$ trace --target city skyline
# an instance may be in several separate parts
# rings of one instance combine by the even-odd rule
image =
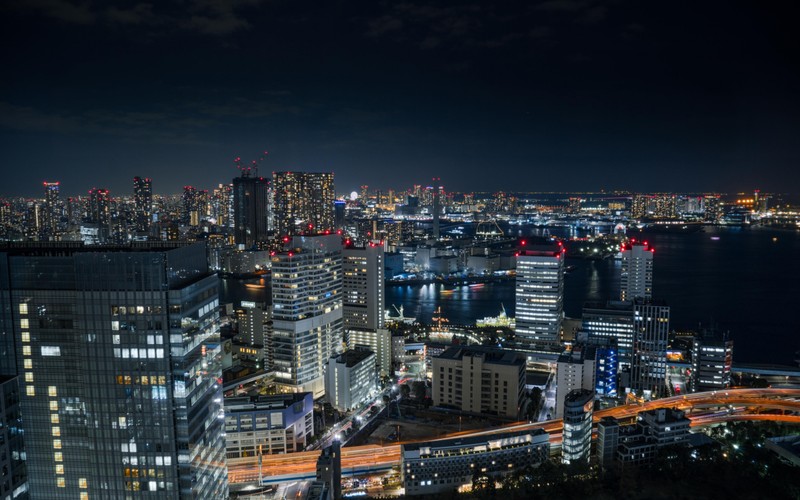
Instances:
[[[177,192],[191,172],[192,183],[210,187],[233,178],[233,159],[271,151],[262,171],[298,170],[335,172],[341,190],[348,192],[361,184],[390,186],[439,176],[454,191],[500,190],[512,183],[523,191],[598,190],[735,192],[757,187],[765,191],[800,192],[796,166],[799,98],[798,44],[788,20],[796,18],[797,7],[748,4],[694,5],[690,15],[676,8],[623,2],[607,5],[587,0],[554,0],[498,6],[453,2],[437,8],[414,2],[393,5],[358,2],[334,6],[283,5],[254,2],[191,1],[183,7],[122,4],[115,7],[61,0],[5,6],[2,22],[10,77],[3,82],[0,104],[0,164],[17,174],[6,181],[3,195],[35,195],[37,183],[70,171],[77,193],[94,186],[124,192],[135,175],[155,178],[156,193]]]

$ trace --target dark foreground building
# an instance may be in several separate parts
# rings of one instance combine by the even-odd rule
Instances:
[[[217,277],[208,271],[205,245],[100,247],[60,244],[46,247],[10,246],[0,248],[0,374],[19,376],[20,408],[22,413],[30,491],[32,498],[62,499],[179,498],[226,498],[228,490],[222,413],[221,370],[219,361]]]

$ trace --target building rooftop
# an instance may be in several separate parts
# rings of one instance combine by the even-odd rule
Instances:
[[[564,402],[565,406],[575,404],[582,405],[586,403],[594,398],[594,392],[590,390],[586,389],[576,389],[569,392],[565,397]]]
[[[524,365],[526,361],[525,355],[516,351],[504,350],[494,348],[475,346],[452,346],[437,357],[443,359],[460,360],[467,356],[482,356],[486,363],[510,365]]]
[[[562,353],[559,357],[557,363],[582,363],[587,359],[592,360],[596,360],[596,348],[592,346],[575,345],[571,351]]]
[[[348,369],[360,363],[369,357],[375,354],[373,351],[365,349],[359,349],[355,350],[348,350],[335,357],[337,363],[344,363]]]
[[[556,257],[562,254],[563,247],[558,245],[525,245],[519,252],[519,256],[545,256]]]
[[[301,402],[311,397],[312,393],[308,392],[298,393],[284,394],[265,396],[249,396],[225,398],[224,401],[225,411],[231,411],[263,410],[272,409],[284,409],[289,407],[296,403]],[[314,398],[311,398],[312,403]]]

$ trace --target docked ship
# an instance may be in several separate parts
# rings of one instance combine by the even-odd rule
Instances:
[[[501,311],[499,315],[494,317],[485,317],[476,321],[476,326],[480,328],[488,327],[493,328],[499,328],[501,327],[514,329],[515,325],[515,319],[508,317],[504,307],[501,303]]]
[[[385,310],[384,317],[386,323],[403,323],[411,325],[417,323],[417,318],[404,316],[404,307],[402,304],[399,308],[393,305],[393,307],[398,314],[398,316],[391,316],[389,308]]]

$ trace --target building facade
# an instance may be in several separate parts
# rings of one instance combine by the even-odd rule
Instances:
[[[64,499],[145,497],[150,498],[221,498],[228,495],[222,407],[217,277],[208,271],[205,245],[144,247],[136,245],[98,250],[64,244],[34,247],[19,246],[0,249],[0,296],[3,302],[0,371],[18,373],[31,495],[35,498]]]
[[[592,346],[575,345],[571,352],[564,353],[557,359],[556,368],[556,402],[554,418],[563,418],[565,409],[565,400],[568,394],[577,389],[585,389],[595,391],[597,363],[596,348]]]
[[[647,398],[654,398],[661,397],[665,394],[666,386],[666,354],[669,330],[670,308],[663,303],[636,299],[634,303],[634,333],[633,360],[631,370],[631,389],[641,393]]]
[[[269,204],[269,181],[262,177],[252,176],[246,169],[241,176],[233,179],[232,191],[233,197],[233,212],[234,242],[238,245],[242,245],[247,249],[260,246],[269,241],[269,219],[271,208]]]
[[[231,460],[256,456],[260,453],[264,455],[296,452],[304,450],[314,433],[313,411],[314,403],[311,393],[297,393],[271,396],[225,398],[225,425],[227,458]]]
[[[654,250],[647,242],[631,240],[631,243],[624,244],[621,249],[622,256],[620,278],[620,301],[631,301],[637,298],[644,299],[652,299],[653,258]]]
[[[277,236],[283,237],[312,232],[334,231],[334,201],[335,197],[333,173],[285,172],[273,172],[275,218],[276,232]]]
[[[380,376],[389,376],[392,372],[392,332],[386,329],[371,330],[351,329],[345,330],[345,342],[348,349],[363,349],[365,348],[374,352],[376,356],[378,369]]]
[[[693,392],[712,391],[730,387],[733,356],[733,340],[725,338],[701,337],[696,337],[693,342],[692,353],[692,365],[691,388]]]
[[[323,370],[329,359],[343,350],[342,249],[341,239],[338,235],[295,236],[287,251],[275,254],[272,258],[272,292],[273,314],[272,347],[274,354],[274,368],[277,383],[282,390],[292,392],[312,392],[316,399],[324,394]]]
[[[382,245],[370,244],[362,248],[350,247],[343,249],[343,325],[345,329],[354,329],[375,330],[384,328],[385,308],[384,271],[384,251]]]
[[[152,182],[150,178],[144,178],[136,176],[133,180],[134,208],[134,222],[137,233],[147,233],[150,228],[152,220]]]
[[[553,245],[549,246],[528,246],[519,252],[516,262],[516,322],[515,333],[517,342],[524,346],[551,345],[558,343],[563,315],[564,267],[564,249],[560,246]]]
[[[492,478],[499,477],[526,467],[540,465],[549,459],[550,446],[548,433],[540,429],[529,431],[499,434],[487,437],[461,438],[442,440],[428,443],[406,444],[401,447],[401,473],[406,496],[427,495],[452,492],[463,486],[472,485],[473,476],[482,474]]]
[[[4,500],[26,500],[30,499],[27,477],[26,457],[22,416],[20,409],[20,390],[18,378],[14,376],[0,375],[0,497]]]
[[[333,357],[328,360],[325,376],[325,393],[327,401],[335,408],[344,412],[357,408],[361,404],[368,401],[369,397],[377,391],[377,361],[375,353],[369,350],[348,350],[343,353]]]
[[[516,419],[519,415],[525,388],[525,355],[517,352],[473,346],[453,346],[439,356],[432,359],[432,396],[434,405],[444,407],[457,409],[465,412],[498,415]]]
[[[564,403],[562,453],[562,462],[566,464],[583,463],[588,464],[591,450],[593,405],[594,401],[594,390],[577,389],[567,394]]]

